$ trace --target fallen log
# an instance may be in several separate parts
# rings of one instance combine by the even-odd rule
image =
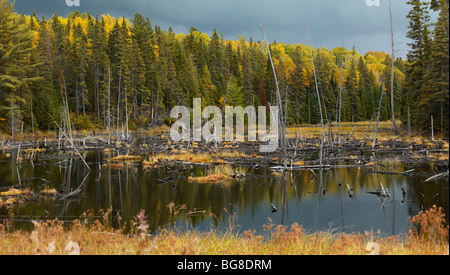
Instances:
[[[449,175],[449,171],[447,171],[447,172],[435,175],[425,180],[425,182],[428,182],[435,181],[442,178],[450,176]]]
[[[73,191],[70,193],[60,198],[60,200],[64,200],[72,198],[75,198],[81,191],[81,189],[76,189],[78,190]]]
[[[412,176],[422,176],[422,174],[414,173],[415,169],[413,169],[403,172],[397,172],[379,171],[365,171],[368,173],[384,174],[393,175]]]

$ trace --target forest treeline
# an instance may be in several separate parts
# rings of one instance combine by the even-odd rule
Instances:
[[[56,129],[55,122],[62,123],[65,110],[69,110],[70,120],[76,129],[98,129],[117,128],[138,129],[169,122],[169,112],[175,106],[192,106],[192,98],[201,98],[204,106],[222,106],[226,97],[226,104],[232,106],[259,106],[276,105],[276,89],[270,60],[265,42],[241,37],[235,40],[227,40],[215,30],[209,35],[191,27],[188,34],[177,34],[170,28],[166,31],[138,13],[132,18],[115,18],[109,15],[96,16],[74,12],[64,18],[55,14],[50,18],[14,13],[14,2],[0,0],[0,133],[20,132],[22,124],[25,131]],[[395,58],[393,63],[389,53],[374,51],[363,54],[341,47],[332,49],[316,48],[302,44],[269,43],[284,104],[287,108],[287,124],[320,123],[319,103],[320,99],[324,119],[333,122],[338,120],[340,109],[342,121],[368,121],[377,113],[382,91],[386,92],[381,110],[381,120],[391,120],[391,77],[394,76],[393,87],[395,116],[421,133],[430,129],[429,117],[433,116],[435,130],[448,131],[448,0],[426,2],[414,0],[408,2],[411,6],[408,37],[411,41],[407,59]],[[440,14],[437,22],[430,22],[429,13],[432,9]],[[315,82],[313,67],[318,78]],[[316,82],[320,97],[316,93]]]

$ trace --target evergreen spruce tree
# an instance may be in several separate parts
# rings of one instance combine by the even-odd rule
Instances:
[[[154,33],[149,18],[144,19],[140,13],[136,13],[133,20],[133,26],[131,30],[133,39],[139,48],[143,64],[143,77],[145,81],[138,96],[137,102],[138,102],[143,116],[150,117],[151,110],[147,107],[151,105],[152,92],[155,92],[153,87],[157,87],[158,79],[156,69],[157,62],[155,54],[156,49],[154,45]]]
[[[59,79],[59,76],[55,75],[56,71],[60,69],[60,60],[62,59],[56,59],[56,56],[58,48],[54,47],[53,31],[43,17],[40,23],[38,34],[37,46],[34,53],[36,61],[37,74],[41,79],[34,87],[34,104],[36,104],[33,109],[36,115],[36,121],[39,127],[49,128],[51,124],[48,120],[48,113],[55,117],[59,117],[59,108],[55,106],[60,105],[60,97],[55,85],[55,79]],[[56,67],[55,63],[59,63]]]
[[[433,33],[433,38],[430,61],[428,64],[427,73],[425,74],[423,79],[424,83],[423,91],[418,98],[419,109],[427,110],[434,116],[437,127],[435,128],[441,131],[446,131],[448,136],[449,122],[449,44],[449,25],[448,2],[444,0],[441,0],[439,6],[435,7],[440,10],[438,20],[435,25]]]
[[[214,101],[217,102],[225,91],[224,77],[222,73],[223,67],[223,52],[222,48],[223,46],[216,29],[214,29],[211,38],[208,48],[209,48],[209,55],[208,66],[211,73],[212,83],[217,87],[217,92],[214,96]]]
[[[85,13],[74,12],[62,19],[55,13],[50,20],[38,20],[35,15],[29,17],[14,15],[11,1],[1,0],[0,31],[0,118],[8,118],[13,100],[14,116],[19,117],[29,126],[32,122],[42,129],[54,128],[54,123],[48,120],[49,113],[56,118],[62,113],[62,106],[67,102],[70,114],[79,115],[78,128],[104,127],[109,118],[113,119],[112,125],[120,132],[123,127],[147,126],[151,123],[160,124],[171,108],[177,105],[192,106],[192,98],[201,97],[204,105],[222,105],[231,79],[227,104],[231,106],[264,105],[275,105],[276,101],[274,76],[265,46],[251,38],[247,41],[241,36],[238,41],[225,41],[224,35],[215,30],[209,36],[192,26],[187,34],[175,34],[172,28],[163,31],[159,25],[152,26],[149,19],[136,12],[131,21],[124,18],[116,19],[109,15],[93,17]],[[413,125],[420,129],[429,130],[429,116],[434,115],[435,129],[448,130],[448,0],[431,0],[430,4],[417,0],[409,0],[411,11],[408,16],[410,23],[408,36],[410,40],[407,64],[401,59],[395,60],[395,98],[402,120],[406,122],[407,106],[411,107]],[[381,83],[391,84],[391,61],[386,53],[372,52],[363,57],[354,50],[349,52],[342,47],[329,51],[325,48],[315,50],[315,62],[323,114],[329,120],[337,120],[341,64],[343,73],[342,108],[342,121],[355,121],[369,120],[378,109],[381,87]],[[287,99],[288,123],[319,123],[318,102],[309,48],[303,45],[287,45],[275,42],[270,45],[276,68],[283,102]],[[391,119],[389,98],[384,99],[381,119]],[[428,12],[430,8],[440,13],[432,33]],[[33,99],[33,116],[18,110],[28,110]],[[406,73],[406,86],[402,81]]]
[[[358,76],[358,72],[355,60],[352,57],[350,64],[349,72],[348,72],[346,84],[346,90],[348,93],[349,104],[350,104],[349,108],[351,117],[346,119],[351,119],[351,121],[359,121],[361,114],[361,100],[359,90]]]
[[[408,65],[406,73],[405,96],[411,110],[411,119],[414,128],[429,128],[428,118],[430,115],[429,110],[424,109],[417,104],[413,104],[419,102],[424,86],[424,79],[427,69],[430,55],[431,43],[429,31],[429,3],[418,0],[411,0],[406,3],[412,6],[412,7],[407,17],[409,20],[409,30],[406,37],[412,41],[407,44],[411,47],[407,55],[407,61]]]
[[[23,22],[19,24],[19,16],[13,13],[13,4],[7,0],[1,0],[0,3],[0,84],[0,97],[13,99],[15,93],[27,80],[27,71],[30,66],[29,61],[32,49],[33,35]]]
[[[244,100],[244,104],[247,106],[251,105],[254,93],[253,88],[254,90],[253,83],[252,84],[253,80],[252,68],[250,52],[248,47],[244,39],[242,38],[241,37],[242,55],[242,73],[243,87],[242,91]]]
[[[14,3],[7,0],[0,0],[0,118],[6,117],[9,110],[13,109],[13,115],[14,119],[18,119],[17,123],[10,122],[11,126],[20,127],[21,115],[18,108],[14,109],[20,104],[27,105],[25,98],[29,98],[24,93],[28,89],[28,85],[38,78],[30,77],[29,73],[32,68],[30,61],[33,48],[33,34],[30,29],[20,17],[13,12],[14,7]]]

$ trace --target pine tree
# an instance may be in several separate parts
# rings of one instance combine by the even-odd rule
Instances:
[[[112,79],[114,80],[113,85],[115,88],[116,93],[112,104],[115,104],[116,114],[117,119],[116,124],[117,130],[121,127],[121,123],[125,123],[128,109],[129,108],[128,103],[133,101],[128,99],[128,97],[132,89],[130,85],[131,83],[131,72],[130,70],[131,66],[130,62],[131,58],[131,49],[132,47],[131,38],[127,22],[123,17],[121,23],[117,19],[110,35],[108,43],[109,52],[109,56],[111,63]]]
[[[435,25],[433,33],[433,40],[430,60],[427,72],[424,76],[424,83],[423,92],[418,98],[419,108],[425,110],[429,110],[429,113],[433,115],[436,123],[441,131],[448,130],[449,120],[448,121],[449,93],[449,25],[448,4],[446,0],[441,0],[439,6],[437,7],[440,11],[438,20]]]
[[[105,32],[103,24],[99,22],[98,17],[95,18],[95,21],[92,17],[88,17],[88,31],[87,35],[89,43],[92,46],[90,51],[91,55],[89,59],[90,63],[89,67],[90,67],[93,73],[94,95],[94,108],[96,115],[96,121],[101,124],[102,107],[104,107],[106,101],[105,88],[105,83],[104,79],[107,78],[107,68],[106,39]]]
[[[75,24],[74,27],[74,45],[73,45],[76,57],[75,68],[76,66],[76,73],[75,73],[77,80],[78,86],[80,90],[81,104],[83,119],[86,120],[86,109],[90,106],[88,95],[87,85],[86,80],[86,76],[88,67],[87,44],[87,38],[80,24]]]
[[[430,55],[431,43],[429,29],[429,3],[418,0],[412,0],[406,3],[412,6],[412,8],[407,17],[409,20],[409,30],[406,37],[412,41],[408,44],[411,48],[407,55],[408,69],[407,67],[405,88],[406,94],[406,99],[411,108],[411,117],[414,127],[421,128],[426,128],[428,124],[429,111],[418,106],[420,104],[412,104],[413,102],[417,102],[421,96],[424,86],[423,80],[427,69]]]
[[[348,93],[349,104],[350,104],[349,108],[351,115],[351,121],[359,121],[361,114],[361,100],[359,92],[358,72],[355,60],[352,57],[350,64],[350,68],[347,77],[346,85],[346,89]]]
[[[24,23],[19,24],[19,18],[13,11],[13,7],[14,3],[11,3],[7,0],[1,0],[0,3],[0,65],[0,97],[6,98],[7,97],[12,97],[19,87],[23,85],[27,81],[26,76],[26,72],[30,65],[29,60],[32,49],[33,36]]]
[[[231,81],[231,83],[227,99],[226,104],[227,106],[231,106],[234,107],[239,106],[244,107],[244,100],[243,95],[241,91],[242,89],[235,78],[234,77]]]
[[[139,48],[142,59],[143,73],[143,77],[145,81],[142,85],[141,90],[138,94],[139,107],[149,106],[151,102],[153,87],[156,87],[158,81],[156,69],[156,64],[157,62],[155,54],[154,38],[154,34],[149,18],[144,19],[140,13],[136,13],[133,20],[133,27],[131,28],[132,38]],[[145,108],[147,110],[141,110],[145,113],[144,116],[148,116],[149,110]]]
[[[203,106],[202,107],[214,105],[214,96],[216,93],[217,88],[213,85],[212,81],[211,74],[206,64],[205,66],[200,77],[200,84],[201,82],[200,89],[200,93],[202,98],[202,102]]]
[[[292,103],[295,109],[294,115],[294,121],[298,124],[308,122],[307,113],[305,115],[305,111],[307,108],[307,89],[308,77],[306,69],[302,66],[300,54],[297,49],[294,53],[294,61],[296,65],[292,79],[292,84],[290,85],[290,89],[293,94],[293,98]]]
[[[19,92],[20,89],[28,89],[27,85],[38,78],[29,78],[29,73],[32,65],[30,62],[31,55],[33,48],[33,34],[21,18],[13,12],[14,7],[14,3],[7,0],[0,0],[0,117],[5,117],[8,111],[19,103],[26,104],[23,92]],[[20,123],[15,123],[15,125],[20,127]],[[16,117],[13,113],[13,117]]]
[[[58,106],[60,97],[55,88],[55,79],[59,79],[59,76],[55,75],[56,71],[60,69],[61,63],[61,58],[56,60],[56,50],[53,30],[49,25],[47,21],[43,18],[40,23],[38,33],[37,47],[36,48],[35,54],[37,74],[42,79],[34,86],[34,104],[37,104],[33,108],[37,118],[36,121],[39,127],[48,127],[52,124],[48,120],[48,113],[55,117],[59,117],[59,110]]]
[[[377,107],[378,107],[377,100],[374,95],[375,86],[376,80],[372,70],[370,72],[363,57],[361,56],[358,62],[358,70],[360,75],[359,82],[359,87],[361,98],[362,109],[364,113],[363,120],[370,120],[375,112]]]
[[[216,103],[225,91],[224,77],[222,73],[223,67],[223,44],[219,37],[218,32],[214,29],[208,48],[209,53],[208,66],[210,70],[211,74],[212,82],[217,88],[217,93],[213,96]]]
[[[331,85],[332,79],[333,74],[330,62],[331,60],[327,58],[328,52],[325,50],[318,50],[315,58],[315,62],[318,81],[319,89],[321,93],[321,101],[323,102],[323,106],[324,118],[327,120],[331,119],[335,117],[335,113],[336,99],[333,88]]]
[[[29,101],[33,100],[33,115],[22,115],[24,123],[46,129],[55,125],[47,119],[49,112],[55,119],[60,115],[66,115],[66,105],[74,117],[79,115],[78,126],[83,129],[93,127],[100,128],[112,119],[118,135],[125,127],[156,125],[162,122],[170,109],[177,105],[191,106],[193,97],[201,97],[204,105],[222,105],[231,78],[230,92],[227,100],[229,105],[275,105],[276,101],[274,76],[265,45],[242,37],[236,41],[225,41],[224,35],[215,30],[209,36],[192,26],[187,34],[175,34],[171,28],[163,31],[159,25],[152,26],[149,19],[136,12],[131,22],[124,18],[117,19],[111,16],[93,17],[85,13],[74,12],[62,19],[55,13],[50,20],[39,20],[34,16],[18,16],[12,13],[12,4],[5,0],[0,0],[3,8],[0,19],[0,107],[0,117],[8,117],[12,98],[16,117],[20,114],[18,110],[30,110]],[[438,127],[448,129],[448,70],[448,19],[442,10],[448,9],[448,1],[432,0],[430,7],[442,13],[431,34],[428,16],[428,5],[418,0],[409,0],[413,10],[409,13],[410,25],[411,50],[408,54],[408,67],[399,59],[395,60],[395,97],[404,104],[396,104],[401,110],[403,120],[409,101],[416,126],[426,128],[429,123],[423,118],[432,114]],[[382,83],[390,84],[392,63],[385,52],[370,52],[365,57],[340,47],[329,51],[325,48],[313,49],[320,95],[320,103],[324,106],[322,115],[330,120],[337,120],[338,102],[342,73],[342,121],[369,120],[377,109]],[[290,45],[274,42],[270,46],[276,68],[282,100],[287,102],[288,123],[320,122],[320,114],[309,47],[300,44]],[[389,100],[383,100],[382,119],[390,119]],[[406,88],[402,87],[404,71],[408,71]],[[31,82],[33,78],[40,81]]]
[[[253,74],[251,61],[251,57],[249,49],[244,39],[242,38],[241,37],[242,55],[242,75],[243,85],[242,90],[244,102],[244,104],[248,106],[252,104],[253,95],[254,93],[253,88],[254,90],[253,83]]]

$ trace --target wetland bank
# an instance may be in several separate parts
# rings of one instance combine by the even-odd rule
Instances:
[[[323,166],[318,166],[319,139],[313,135],[318,130],[313,127],[304,127],[302,135],[287,141],[288,169],[284,170],[284,152],[259,154],[259,145],[252,142],[219,144],[217,148],[205,143],[173,143],[166,138],[165,131],[108,145],[99,139],[81,136],[75,144],[80,155],[70,148],[70,144],[46,138],[46,143],[23,142],[19,156],[16,147],[5,145],[0,153],[0,187],[2,227],[6,234],[2,240],[2,254],[68,254],[64,248],[68,239],[77,242],[84,254],[258,254],[262,255],[309,254],[367,254],[366,243],[374,240],[383,246],[382,254],[448,254],[448,235],[442,232],[436,245],[412,234],[411,218],[428,209],[436,209],[429,215],[438,217],[438,228],[448,229],[448,142],[443,140],[433,142],[423,139],[383,139],[383,134],[374,151],[371,146],[361,149],[361,139],[353,138],[326,148]],[[31,239],[30,246],[20,245],[13,252],[5,242],[15,239]],[[347,130],[359,135],[352,126]],[[53,245],[59,250],[46,251]],[[33,234],[40,236],[37,244]]]
[[[448,62],[448,16],[448,1],[409,1],[409,29],[404,34],[410,41],[406,61],[396,56],[393,14],[400,9],[390,3],[383,12],[390,17],[391,37],[382,43],[392,45],[392,54],[370,50],[362,54],[357,51],[358,47],[314,48],[312,41],[329,29],[305,28],[309,44],[276,42],[278,32],[268,25],[265,33],[262,25],[252,22],[244,28],[261,30],[259,41],[238,36],[239,40],[228,40],[214,28],[210,36],[191,26],[188,33],[175,33],[173,29],[163,30],[139,13],[129,18],[70,11],[64,18],[56,13],[49,19],[14,12],[15,1],[0,1],[0,70],[0,254],[328,254],[448,254],[448,169],[449,156],[448,133]],[[325,15],[333,4],[327,3],[328,9],[318,9],[314,18],[337,18]],[[263,130],[256,134],[270,143],[255,141],[256,131],[270,124],[270,135]],[[383,23],[378,13],[360,17]]]
[[[210,230],[225,231],[231,227],[240,231],[253,230],[260,232],[270,219],[273,224],[287,226],[297,223],[310,232],[331,231],[351,234],[372,231],[388,236],[406,234],[410,229],[409,218],[437,204],[448,218],[448,142],[443,140],[433,142],[428,140],[380,139],[374,151],[371,146],[360,148],[362,140],[354,138],[326,147],[323,166],[319,165],[317,159],[319,138],[314,137],[314,126],[302,128],[303,134],[287,141],[287,170],[284,169],[284,153],[280,150],[274,153],[259,153],[259,144],[254,142],[226,142],[215,146],[202,142],[171,142],[163,131],[151,136],[137,137],[109,145],[100,138],[80,137],[75,144],[80,154],[70,148],[71,144],[48,139],[46,144],[23,143],[18,157],[17,150],[5,145],[0,153],[0,176],[1,216],[4,221],[13,213],[10,225],[12,229],[33,230],[32,221],[50,221],[55,219],[70,224],[90,213],[90,223],[109,209],[111,226],[129,231],[136,216],[141,210],[145,210],[149,232],[154,233],[171,229],[206,232]],[[353,134],[359,135],[353,127]]]

